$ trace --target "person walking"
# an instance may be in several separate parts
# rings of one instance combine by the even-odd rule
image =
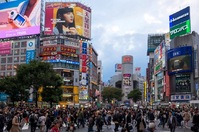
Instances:
[[[169,129],[170,127],[170,132],[175,132],[175,131],[177,124],[177,119],[174,115],[174,112],[169,112],[168,125]]]
[[[20,125],[19,116],[19,112],[17,112],[14,114],[14,118],[12,120],[12,126],[10,132],[20,132]]]

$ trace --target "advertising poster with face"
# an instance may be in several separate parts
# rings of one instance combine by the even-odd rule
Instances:
[[[66,35],[68,36],[73,35],[77,35],[82,36],[89,39],[91,38],[91,9],[79,3],[69,2],[47,2],[46,5],[45,25],[45,29],[44,34],[47,35]]]

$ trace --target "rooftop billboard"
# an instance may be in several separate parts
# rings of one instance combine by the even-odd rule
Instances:
[[[169,75],[179,73],[188,72],[192,72],[192,47],[190,46],[185,46],[183,47],[177,48],[169,50],[168,53],[168,71]]]
[[[28,35],[39,34],[40,32],[40,23],[41,5],[41,0],[35,0],[34,3],[28,3],[31,1],[27,0],[18,0],[16,1],[15,1],[3,3],[0,4],[0,17],[1,15],[0,24],[0,38],[6,38],[23,36]]]
[[[71,2],[47,2],[46,5],[45,25],[45,29],[44,34],[47,35],[71,35],[77,35],[90,39],[91,37],[91,9],[79,3]]]
[[[191,32],[191,29],[190,20],[188,20],[184,22],[171,28],[170,29],[170,39],[172,39],[178,36],[184,35]]]
[[[179,24],[185,21],[190,20],[190,7],[187,7],[169,16],[169,18],[170,28]]]

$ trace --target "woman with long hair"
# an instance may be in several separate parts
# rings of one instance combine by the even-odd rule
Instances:
[[[68,7],[64,7],[66,8],[59,8],[57,12],[57,15],[56,24],[53,30],[53,33],[56,35],[60,34],[71,35],[76,35],[77,33],[77,31],[75,27],[74,16],[73,9]]]

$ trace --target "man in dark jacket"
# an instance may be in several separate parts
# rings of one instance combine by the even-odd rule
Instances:
[[[119,111],[115,111],[117,112],[113,115],[113,121],[115,124],[114,132],[115,130],[115,132],[118,131],[119,125],[121,121],[120,119],[120,115]]]

